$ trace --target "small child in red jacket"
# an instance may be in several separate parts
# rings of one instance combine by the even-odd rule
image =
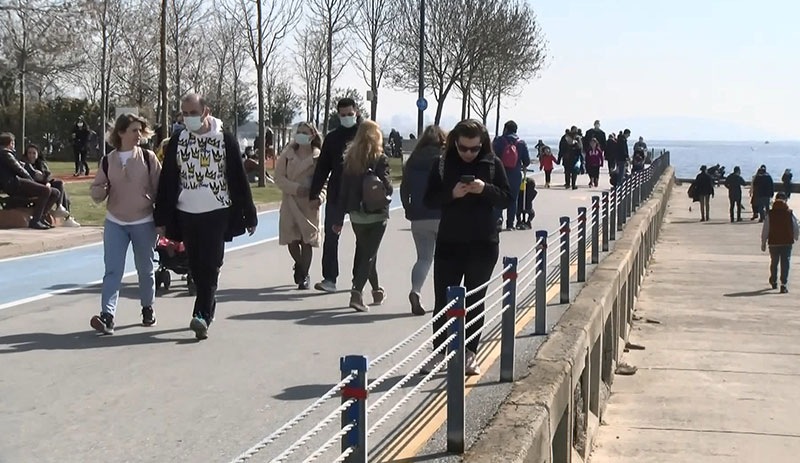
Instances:
[[[540,170],[543,170],[545,173],[545,188],[550,188],[551,174],[553,170],[555,164],[557,164],[557,159],[553,154],[549,146],[544,146],[541,151],[539,158],[540,166]]]

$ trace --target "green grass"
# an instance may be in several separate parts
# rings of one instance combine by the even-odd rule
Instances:
[[[65,176],[71,176],[74,172],[74,162],[62,161],[48,161],[47,164],[53,174],[58,177]],[[97,162],[91,161],[89,164],[90,169],[94,170]]]
[[[106,212],[105,203],[95,204],[90,197],[90,181],[70,181],[65,183],[65,187],[69,195],[71,203],[71,213],[81,225],[92,226],[102,225]],[[257,205],[275,203],[281,201],[281,192],[273,183],[261,188],[252,183],[251,188],[254,201]],[[74,163],[57,161],[48,163],[55,176],[71,176],[74,170]],[[398,183],[402,177],[402,160],[397,158],[390,158],[391,179],[393,183]]]

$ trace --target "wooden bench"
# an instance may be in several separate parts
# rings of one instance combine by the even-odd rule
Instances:
[[[27,228],[31,216],[34,203],[31,198],[27,198],[15,196],[9,196],[0,191],[0,229]]]

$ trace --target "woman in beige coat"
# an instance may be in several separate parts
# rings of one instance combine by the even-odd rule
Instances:
[[[289,252],[294,261],[294,280],[299,289],[308,289],[310,284],[309,271],[313,254],[312,247],[319,247],[320,235],[320,203],[325,200],[323,195],[319,201],[309,200],[309,190],[321,146],[321,138],[312,124],[302,122],[297,127],[293,142],[284,150],[276,161],[275,182],[283,194],[279,218],[279,244],[288,246]]]

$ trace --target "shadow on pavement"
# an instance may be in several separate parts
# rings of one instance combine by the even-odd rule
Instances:
[[[141,327],[137,324],[116,327],[114,335],[105,336],[89,330],[79,332],[62,334],[42,333],[31,333],[17,334],[0,337],[0,354],[19,353],[40,350],[75,350],[163,343],[175,343],[180,344],[198,342],[193,338],[171,338],[158,336],[190,331],[186,328],[159,330],[146,329],[130,334],[120,333],[125,330],[134,327]]]
[[[763,289],[752,291],[733,293],[724,294],[723,297],[754,297],[761,296],[769,294],[775,290],[768,289]]]
[[[306,400],[315,399],[320,397],[329,391],[335,384],[308,384],[289,387],[273,397],[277,399],[285,401]],[[398,374],[398,376],[391,377],[384,381],[371,391],[371,393],[381,393],[386,392],[393,387],[403,379],[404,375]],[[404,384],[401,388],[408,388],[416,386],[422,377],[421,375],[417,375]],[[373,377],[370,381],[374,381]]]
[[[415,316],[410,313],[381,313],[381,307],[370,307],[371,312],[365,313],[360,313],[346,307],[329,307],[327,308],[305,309],[273,310],[264,312],[248,313],[230,316],[229,320],[259,320],[294,321],[300,325],[323,326],[350,324],[361,324]],[[257,299],[261,301],[270,299]],[[283,298],[277,300],[287,300]]]
[[[279,302],[298,301],[320,296],[328,295],[328,293],[314,290],[298,290],[295,285],[284,285],[279,286],[260,288],[245,288],[223,289],[218,290],[216,296],[218,303],[231,302]]]

